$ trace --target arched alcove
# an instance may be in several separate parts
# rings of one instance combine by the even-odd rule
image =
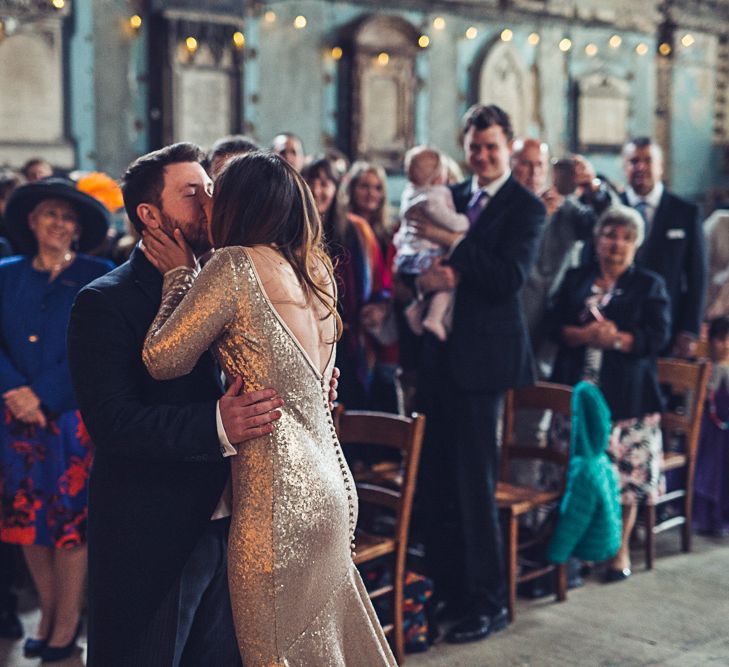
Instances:
[[[484,45],[475,58],[471,72],[470,103],[491,104],[497,105],[510,114],[515,134],[523,136],[528,134],[533,105],[532,80],[530,72],[523,62],[519,54],[512,44],[497,38],[491,40]]]

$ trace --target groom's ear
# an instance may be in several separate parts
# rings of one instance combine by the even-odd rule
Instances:
[[[145,227],[150,226],[150,222],[154,226],[159,226],[160,222],[160,211],[154,204],[142,203],[137,206],[136,212],[140,220],[141,220]]]

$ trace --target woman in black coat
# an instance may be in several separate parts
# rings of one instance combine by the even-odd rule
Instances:
[[[551,381],[572,385],[583,379],[592,380],[601,388],[611,411],[614,424],[608,451],[619,472],[623,515],[623,536],[620,550],[611,563],[607,577],[609,581],[619,581],[630,576],[630,558],[628,540],[636,518],[638,502],[652,502],[657,496],[661,482],[662,437],[660,427],[660,413],[663,408],[657,377],[656,360],[659,350],[664,349],[670,335],[670,316],[669,299],[663,279],[656,274],[633,264],[634,256],[644,236],[644,222],[639,213],[629,207],[617,206],[607,210],[596,224],[595,237],[597,261],[569,271],[552,301],[547,318],[550,333],[559,345]]]

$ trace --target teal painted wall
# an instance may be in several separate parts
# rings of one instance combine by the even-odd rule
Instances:
[[[630,90],[629,134],[655,134],[656,85],[655,44],[653,34],[621,30],[622,42],[619,48],[610,48],[607,41],[615,31],[606,27],[572,26],[526,18],[508,23],[475,20],[455,14],[393,9],[391,13],[409,21],[417,30],[430,36],[430,46],[418,53],[416,65],[418,80],[414,122],[416,142],[433,144],[460,160],[459,122],[471,96],[469,86],[478,55],[507,27],[513,31],[512,45],[528,73],[534,109],[527,132],[548,142],[555,157],[571,151],[574,132],[570,101],[577,79],[592,72],[604,72],[627,82]],[[357,3],[305,0],[298,2],[272,2],[263,7],[276,11],[276,21],[266,22],[261,11],[245,17],[244,114],[247,130],[265,147],[277,132],[290,129],[302,137],[308,154],[319,152],[337,136],[338,68],[330,53],[343,26],[371,12]],[[100,167],[116,177],[132,158],[148,149],[147,110],[147,68],[158,64],[147,62],[147,24],[135,35],[126,29],[130,6],[123,0],[75,0],[74,9],[76,28],[70,43],[72,134],[78,148],[79,167]],[[727,180],[718,168],[720,157],[712,142],[716,49],[715,39],[696,34],[696,43],[689,49],[678,47],[675,59],[671,186],[682,194],[696,198],[713,185]],[[619,182],[623,180],[621,160],[617,151],[588,154],[597,169]],[[307,27],[298,31],[292,23],[299,13],[307,17]],[[564,54],[557,45],[564,36],[572,40],[572,49]],[[445,28],[437,31],[431,22],[438,14],[445,19]],[[648,45],[648,53],[640,57],[634,49],[640,42]],[[392,178],[393,198],[402,186],[402,178]],[[598,46],[598,53],[591,57],[584,50],[589,43]],[[530,44],[527,37],[533,32],[540,34],[539,44]],[[477,29],[476,39],[468,39],[465,31],[472,26]]]
[[[78,169],[89,170],[95,169],[97,164],[96,147],[96,105],[94,44],[96,37],[94,30],[94,14],[91,0],[77,0],[74,4],[72,33],[69,44],[69,78],[68,82],[71,137],[76,147],[76,164]]]

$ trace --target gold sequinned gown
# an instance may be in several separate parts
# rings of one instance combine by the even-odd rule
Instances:
[[[232,460],[233,511],[228,554],[229,585],[239,647],[245,667],[278,665],[316,667],[340,665],[370,667],[396,664],[352,559],[351,544],[357,509],[354,485],[335,434],[328,405],[328,385],[334,363],[333,354],[322,376],[268,299],[249,254],[240,246],[218,250],[196,279],[193,269],[179,269],[165,275],[161,308],[150,329],[144,349],[145,362],[155,378],[166,379],[188,373],[206,348],[212,348],[228,378],[241,374],[247,391],[275,387],[285,403],[273,434],[243,444]]]

